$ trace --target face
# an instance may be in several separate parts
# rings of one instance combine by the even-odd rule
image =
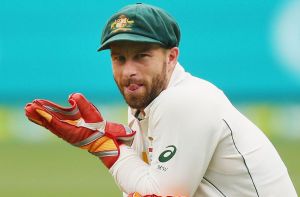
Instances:
[[[167,86],[174,68],[175,64],[171,54],[171,49],[165,49],[155,44],[132,42],[116,42],[110,45],[111,51],[111,56],[114,78],[117,85],[125,100],[130,107],[137,109],[143,109],[149,105]],[[169,60],[171,56],[172,61]]]

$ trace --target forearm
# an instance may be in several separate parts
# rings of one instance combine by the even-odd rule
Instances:
[[[150,194],[157,194],[161,193],[159,182],[155,179],[155,171],[151,167],[151,166],[142,161],[135,152],[134,150],[124,145],[120,146],[120,156],[117,162],[111,167],[110,171],[117,183],[124,192],[128,193],[138,192],[143,195]]]

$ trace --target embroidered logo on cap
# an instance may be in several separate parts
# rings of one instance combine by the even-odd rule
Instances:
[[[111,31],[112,29],[111,33],[114,33],[120,31],[127,31],[132,30],[132,25],[134,22],[135,21],[131,20],[124,15],[120,15],[111,25]]]

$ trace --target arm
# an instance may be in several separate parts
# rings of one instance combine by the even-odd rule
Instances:
[[[110,170],[119,185],[127,194],[135,191],[142,194],[181,195],[191,196],[199,185],[201,180],[204,175],[210,160],[217,145],[221,123],[218,123],[214,117],[216,112],[208,106],[201,105],[193,106],[192,104],[194,101],[189,105],[182,105],[184,98],[172,99],[165,98],[158,103],[155,103],[151,112],[149,123],[149,135],[154,138],[153,143],[153,159],[149,166],[141,160],[132,149],[125,147],[121,147],[121,157]],[[176,150],[175,154],[169,160],[163,159]]]
[[[63,108],[45,100],[36,100],[25,107],[26,114],[30,120],[49,129],[52,133],[72,144],[87,150],[91,153],[98,156],[110,170],[120,187],[127,193],[138,192],[143,195],[151,194],[166,195],[180,195],[191,196],[199,184],[205,172],[218,140],[217,123],[215,128],[210,125],[214,125],[210,114],[203,113],[192,116],[186,116],[193,113],[198,110],[192,105],[184,106],[179,104],[183,101],[166,99],[169,102],[164,102],[154,107],[151,115],[152,119],[149,123],[149,134],[154,138],[153,145],[153,159],[151,163],[147,164],[141,160],[134,150],[123,144],[123,140],[129,139],[136,133],[119,124],[106,122],[96,108],[84,98],[75,94],[70,97],[71,108]],[[168,152],[174,153],[173,157],[166,160],[165,157],[168,157]],[[215,110],[207,110],[205,105],[202,111],[207,112]],[[105,153],[112,151],[117,153],[112,155]],[[106,146],[108,142],[111,146]]]

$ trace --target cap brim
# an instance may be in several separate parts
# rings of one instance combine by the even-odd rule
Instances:
[[[110,38],[102,44],[98,50],[99,51],[105,50],[110,48],[109,45],[110,44],[114,42],[121,41],[127,41],[138,42],[155,43],[162,45],[164,45],[163,43],[157,40],[147,37],[139,35],[126,33],[120,33]]]

